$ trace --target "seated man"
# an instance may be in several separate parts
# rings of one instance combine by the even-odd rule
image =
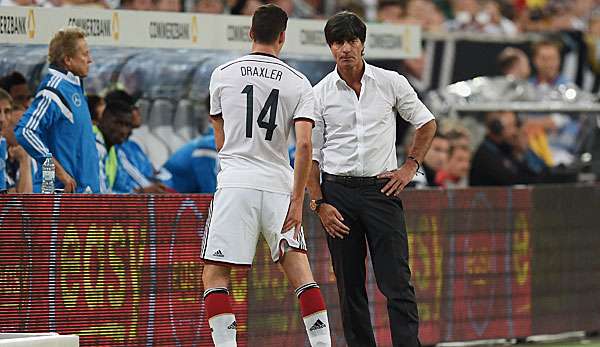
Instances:
[[[117,169],[114,183],[112,187],[113,193],[131,193],[135,192],[146,193],[161,193],[165,191],[165,187],[162,184],[155,182],[155,174],[154,169],[150,160],[146,154],[136,142],[130,140],[131,130],[125,141],[121,144],[115,146]],[[105,98],[107,102],[116,101],[122,102],[128,104],[132,110],[132,129],[139,128],[142,124],[142,117],[133,97],[126,92],[121,90],[113,90],[107,94]]]
[[[499,186],[536,183],[540,181],[540,175],[533,170],[527,165],[527,161],[523,159],[522,152],[524,148],[519,145],[519,131],[517,118],[514,112],[503,111],[487,113],[486,120],[487,134],[475,153],[472,160],[469,181],[472,186]]]
[[[211,128],[208,134],[196,138],[175,152],[162,168],[160,173],[161,179],[166,186],[180,193],[214,193],[216,189],[218,167],[216,146],[213,132]]]
[[[118,145],[124,142],[130,134],[132,127],[132,110],[130,106],[120,101],[108,101],[97,127],[94,125],[94,131],[96,135],[96,146],[98,153],[100,173],[100,193],[111,193],[116,178],[117,170],[117,160],[114,146]]]

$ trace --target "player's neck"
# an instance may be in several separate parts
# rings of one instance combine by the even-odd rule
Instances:
[[[273,45],[270,45],[258,43],[254,42],[252,46],[252,53],[261,53],[271,55],[277,57],[279,56],[280,49],[279,49]]]

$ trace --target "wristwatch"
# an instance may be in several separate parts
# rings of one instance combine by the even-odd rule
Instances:
[[[317,212],[318,212],[320,205],[325,202],[325,199],[321,198],[322,199],[311,199],[310,202],[309,206],[312,211]]]

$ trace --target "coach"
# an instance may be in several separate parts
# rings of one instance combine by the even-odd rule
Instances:
[[[366,273],[365,261],[368,244],[378,287],[387,299],[387,303],[393,346],[419,346],[418,333],[418,315],[414,289],[410,282],[408,245],[402,203],[398,195],[417,172],[429,147],[436,129],[436,124],[432,114],[421,102],[405,78],[394,72],[371,66],[363,60],[366,26],[356,14],[342,11],[330,18],[325,27],[325,37],[336,63],[336,68],[315,86],[317,121],[313,130],[313,166],[309,184],[311,207],[319,216],[328,235],[327,240],[337,281],[345,337],[349,347],[368,347],[376,345],[370,318],[365,282]],[[413,144],[404,163],[398,169],[395,145],[395,111],[417,128]],[[322,185],[318,183],[322,172]]]
[[[48,51],[49,71],[38,87],[35,98],[15,128],[15,132],[18,142],[37,162],[39,168],[41,168],[47,154],[52,154],[56,168],[57,188],[64,188],[65,193],[89,191],[99,193],[99,162],[94,135],[92,131],[92,123],[83,86],[82,79],[87,76],[92,60],[84,33],[80,28],[68,27],[57,32],[51,40]],[[34,192],[40,192],[42,173],[39,169],[34,177],[33,184]]]

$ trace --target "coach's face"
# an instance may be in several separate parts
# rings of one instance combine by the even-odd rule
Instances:
[[[355,38],[350,41],[345,41],[333,42],[330,49],[338,67],[342,69],[356,67],[361,65],[362,61],[362,55],[364,48],[364,44],[357,38]]]
[[[93,61],[86,41],[83,38],[78,40],[75,53],[71,56],[65,57],[65,62],[66,68],[74,74],[80,77],[87,77],[89,70],[89,66]]]

